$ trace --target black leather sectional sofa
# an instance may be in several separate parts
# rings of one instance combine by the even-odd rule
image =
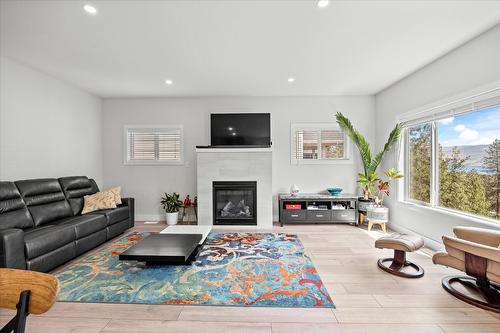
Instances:
[[[99,189],[95,181],[84,176],[78,176],[55,179],[34,179],[11,182],[5,181],[0,182],[0,267],[16,268],[47,272],[122,233],[127,229],[134,226],[134,198],[122,198],[122,204],[114,209],[102,210],[82,215],[83,203],[83,196],[96,193]]]

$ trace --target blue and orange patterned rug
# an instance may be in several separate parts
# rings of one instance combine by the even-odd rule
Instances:
[[[175,304],[245,306],[300,307],[335,307],[310,258],[305,254],[304,249],[297,235],[281,233],[211,233],[196,262],[189,266],[146,266],[142,263],[131,261],[118,261],[119,254],[149,234],[144,232],[134,232],[112,243],[108,246],[76,262],[56,275],[62,283],[58,301],[151,304]]]

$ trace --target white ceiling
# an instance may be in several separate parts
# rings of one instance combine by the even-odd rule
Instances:
[[[257,95],[261,96],[374,94],[500,22],[500,1],[334,1],[325,9],[319,9],[314,1],[70,1],[1,1],[1,54],[44,71],[102,97],[169,96],[202,96]],[[81,6],[90,2],[99,10],[96,16],[86,15]],[[171,78],[175,83],[169,87],[163,83],[166,78]],[[286,81],[291,75],[297,80],[292,84]]]

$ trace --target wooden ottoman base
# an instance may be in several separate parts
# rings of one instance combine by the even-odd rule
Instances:
[[[450,276],[443,278],[442,285],[445,290],[457,298],[465,302],[484,309],[495,312],[500,313],[500,285],[486,280],[482,281],[473,277],[457,275],[455,276]]]
[[[389,258],[379,259],[377,263],[379,267],[383,270],[387,272],[401,277],[410,278],[419,278],[424,276],[424,271],[422,267],[414,263],[410,262],[406,260],[406,252],[399,250],[394,250],[394,258]]]

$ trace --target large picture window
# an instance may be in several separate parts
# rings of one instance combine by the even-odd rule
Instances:
[[[182,126],[166,126],[164,127],[125,127],[124,132],[125,149],[124,154],[125,164],[183,164]]]
[[[415,121],[405,126],[405,155],[406,183],[405,200],[412,202],[493,219],[500,219],[499,211],[500,189],[500,97],[465,105],[440,116],[433,116],[430,120]]]

